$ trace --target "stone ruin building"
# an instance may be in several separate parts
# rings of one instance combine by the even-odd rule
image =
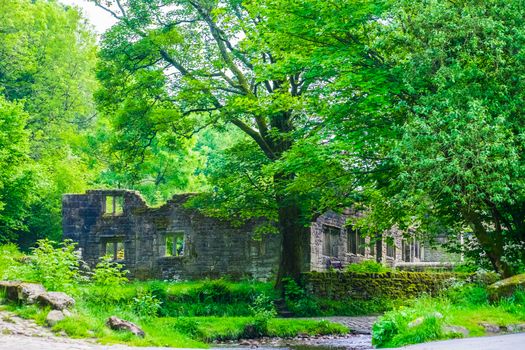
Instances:
[[[63,226],[64,238],[77,242],[84,261],[94,267],[101,257],[109,254],[116,261],[123,263],[133,277],[141,279],[155,278],[173,280],[209,277],[213,278],[227,275],[237,277],[269,278],[277,272],[281,242],[279,235],[271,234],[260,237],[255,234],[256,223],[252,222],[237,228],[225,221],[205,216],[196,210],[183,207],[191,194],[176,195],[161,207],[149,207],[138,192],[126,190],[92,190],[82,194],[68,194],[63,196]],[[304,270],[324,271],[336,262],[339,267],[365,259],[373,259],[392,265],[430,261],[440,261],[444,258],[437,252],[414,240],[404,240],[399,232],[393,230],[384,234],[394,236],[394,245],[387,244],[386,240],[370,245],[368,239],[363,237],[348,224],[349,219],[357,214],[348,211],[343,214],[327,212],[311,224]]]

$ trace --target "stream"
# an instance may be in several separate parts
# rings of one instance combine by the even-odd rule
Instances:
[[[371,336],[363,334],[356,334],[343,337],[333,337],[311,338],[300,339],[296,338],[292,339],[275,339],[267,341],[246,341],[238,343],[218,344],[214,345],[213,349],[218,350],[225,350],[229,349],[236,350],[247,349],[270,350],[280,349],[303,350],[367,350],[374,349],[371,343]]]

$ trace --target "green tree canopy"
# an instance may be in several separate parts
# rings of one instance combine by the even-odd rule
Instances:
[[[399,126],[400,136],[390,154],[398,170],[383,197],[394,196],[395,209],[402,209],[413,219],[416,214],[419,224],[434,224],[455,235],[472,232],[481,248],[481,253],[489,259],[495,269],[507,276],[524,268],[525,216],[525,178],[523,97],[525,77],[523,52],[525,27],[522,20],[525,9],[523,1],[491,1],[483,2],[466,0],[457,2],[430,1],[414,2],[400,2],[392,13],[380,47],[400,82],[401,92],[397,98],[397,109],[407,118]]]
[[[348,196],[355,184],[351,181],[343,181],[341,177],[353,176],[352,169],[359,168],[352,159],[344,165],[332,158],[354,145],[346,147],[341,139],[330,141],[335,134],[324,127],[332,92],[324,88],[336,74],[337,61],[324,69],[317,68],[328,61],[316,62],[298,51],[290,54],[290,47],[311,51],[319,45],[310,45],[308,38],[288,39],[275,35],[282,25],[282,18],[271,17],[280,3],[190,0],[162,0],[146,2],[93,1],[120,21],[105,34],[102,44],[99,78],[104,88],[97,94],[102,111],[113,117],[122,133],[134,141],[126,148],[142,153],[141,149],[150,148],[154,139],[172,136],[174,144],[180,136],[189,136],[201,129],[210,126],[229,133],[232,125],[245,136],[210,162],[209,177],[213,191],[206,197],[209,211],[236,221],[261,216],[274,221],[284,241],[279,278],[285,275],[296,277],[303,268],[303,255],[306,251],[305,226],[320,209],[320,196],[327,193]],[[356,19],[344,27],[362,35],[354,42],[346,42],[349,65],[370,59],[371,65],[375,63],[360,40],[366,37],[362,28],[377,11],[364,11],[372,7],[367,1],[358,6],[346,8],[347,13],[352,13]],[[315,7],[304,10],[296,6],[297,16],[289,17],[294,31],[301,26],[302,16],[312,17]],[[344,93],[348,98],[352,91],[359,95],[357,84],[347,88]],[[332,43],[339,39],[331,34],[325,37]],[[319,185],[329,188],[332,183],[334,190],[324,191]],[[335,10],[327,5],[326,14]],[[325,167],[316,161],[323,161],[332,171]],[[308,183],[310,176],[318,185]],[[348,190],[341,192],[340,185]]]
[[[18,202],[17,217],[20,222],[16,228],[2,230],[1,235],[11,232],[10,237],[18,237],[24,245],[30,244],[38,237],[60,237],[61,207],[61,193],[84,189],[90,174],[82,158],[80,148],[91,120],[95,118],[92,92],[96,84],[94,75],[95,53],[95,44],[93,36],[76,10],[72,8],[65,8],[54,1],[0,0],[0,95],[24,111],[20,120],[27,135],[28,158],[24,161],[24,168],[32,174],[32,182],[27,180],[22,187],[29,187],[31,195],[15,199],[17,190],[6,194]],[[3,215],[11,217],[8,213],[4,210]]]

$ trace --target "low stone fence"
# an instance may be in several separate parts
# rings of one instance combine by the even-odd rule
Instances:
[[[305,289],[310,293],[318,297],[337,300],[348,299],[356,299],[367,300],[380,297],[395,299],[400,298],[414,297],[424,293],[431,294],[435,294],[455,281],[465,281],[472,275],[468,274],[446,273],[411,272],[362,273],[342,272],[312,272],[303,274],[302,279]]]

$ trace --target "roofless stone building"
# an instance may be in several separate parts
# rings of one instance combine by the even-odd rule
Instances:
[[[68,194],[63,196],[63,226],[64,238],[77,242],[84,260],[91,266],[95,266],[99,258],[108,254],[115,260],[123,263],[135,278],[180,279],[214,278],[226,275],[237,277],[269,278],[277,272],[281,244],[279,235],[269,234],[260,237],[255,234],[256,222],[250,222],[240,227],[233,226],[228,222],[205,216],[195,209],[185,208],[184,204],[191,194],[176,195],[161,207],[149,207],[138,192],[126,190],[92,190],[82,194]],[[344,265],[365,259],[373,259],[393,265],[403,262],[414,263],[426,261],[439,261],[444,259],[439,252],[423,246],[413,239],[405,240],[396,229],[383,234],[394,238],[394,244],[390,245],[384,240],[370,245],[368,239],[362,237],[347,222],[358,214],[348,211],[343,214],[328,212],[311,224],[308,246],[304,261],[304,269],[321,271],[333,266]]]

